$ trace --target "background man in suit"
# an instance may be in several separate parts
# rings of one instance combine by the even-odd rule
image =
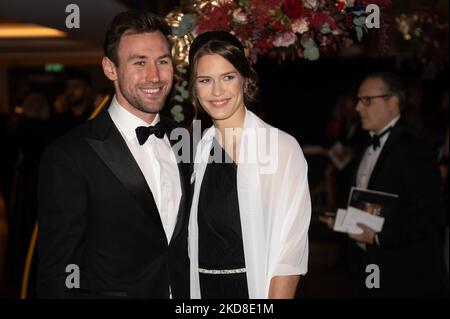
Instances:
[[[439,189],[439,178],[437,164],[431,148],[414,130],[404,124],[401,113],[405,105],[405,90],[401,80],[395,75],[387,73],[376,73],[368,76],[362,83],[358,91],[356,109],[359,114],[363,129],[369,132],[373,142],[364,150],[356,172],[354,182],[355,186],[399,195],[398,209],[386,217],[382,231],[378,233],[361,223],[362,235],[350,234],[352,241],[349,248],[350,262],[354,273],[356,293],[358,297],[440,297],[445,286],[445,273],[442,252],[441,232],[444,225],[444,214],[443,203]],[[366,277],[370,274],[364,271],[369,264],[376,264],[380,271],[380,288],[368,289],[365,284]]]
[[[164,20],[152,14],[139,11],[128,11],[115,16],[105,39],[105,56],[102,63],[105,75],[114,83],[115,96],[109,107],[93,120],[78,127],[48,147],[41,160],[39,188],[38,293],[39,297],[164,298],[189,298],[189,271],[187,251],[187,225],[189,206],[189,163],[178,163],[171,146],[178,141],[172,141],[167,137],[176,124],[159,114],[171,89],[173,77],[173,69],[168,38],[171,30]],[[80,287],[69,289],[65,284],[76,280],[67,280],[66,266],[76,264],[80,270]]]

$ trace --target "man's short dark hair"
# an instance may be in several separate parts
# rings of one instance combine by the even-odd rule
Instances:
[[[365,79],[381,79],[386,87],[387,92],[386,92],[398,97],[399,103],[399,108],[400,112],[404,112],[406,105],[406,88],[404,83],[400,76],[390,72],[375,72],[368,75]]]
[[[171,28],[164,19],[152,13],[140,10],[130,10],[118,14],[114,18],[109,28],[106,33],[104,43],[104,54],[116,65],[118,65],[118,48],[121,37],[125,34],[136,34],[160,31],[166,38],[170,48],[170,41],[168,37],[171,33]]]

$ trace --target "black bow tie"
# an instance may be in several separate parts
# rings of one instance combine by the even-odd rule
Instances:
[[[159,138],[163,138],[166,130],[164,124],[160,121],[154,126],[147,126],[149,127],[141,126],[136,128],[136,133],[139,144],[142,145],[146,142],[149,136],[153,134],[157,137]]]
[[[392,127],[390,127],[383,131],[382,133],[373,135],[371,139],[370,143],[372,146],[374,151],[375,150],[379,147],[380,147],[380,141],[381,137],[382,137],[392,130]]]

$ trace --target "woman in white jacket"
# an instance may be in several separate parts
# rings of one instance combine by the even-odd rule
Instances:
[[[214,125],[205,132],[196,149],[193,178],[195,184],[189,226],[189,251],[191,266],[191,298],[293,298],[301,275],[307,273],[308,251],[308,230],[311,213],[311,207],[307,176],[307,164],[300,147],[295,138],[267,124],[246,108],[246,104],[252,101],[256,90],[256,74],[249,65],[242,45],[236,37],[224,31],[214,31],[201,34],[195,39],[190,49],[190,93],[196,108],[202,108],[212,118]]]

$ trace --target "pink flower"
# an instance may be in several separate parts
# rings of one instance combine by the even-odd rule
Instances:
[[[309,24],[306,18],[302,18],[301,20],[298,19],[296,20],[291,24],[292,30],[295,33],[303,34],[309,30]]]
[[[243,12],[241,8],[237,9],[236,8],[233,12],[233,20],[237,22],[238,23],[243,24],[247,23],[247,15]]]
[[[274,41],[273,40],[273,45],[276,47],[288,47],[293,44],[294,44],[297,38],[293,32],[285,32],[281,35],[276,37]]]

